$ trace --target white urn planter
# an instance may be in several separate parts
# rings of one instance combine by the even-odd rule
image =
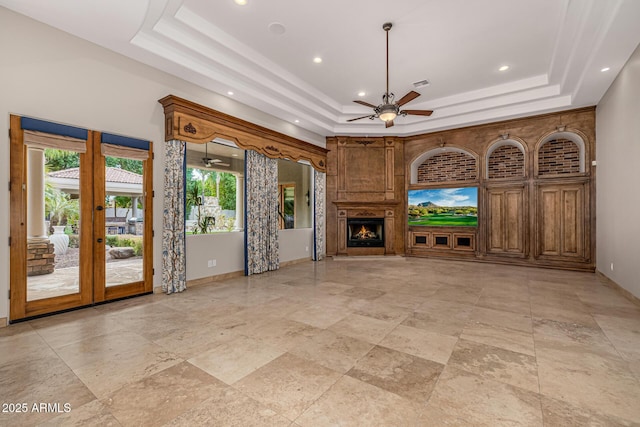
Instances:
[[[54,230],[54,234],[49,237],[50,242],[54,244],[54,251],[55,255],[63,256],[67,252],[69,244],[69,236],[64,233],[65,226],[53,226]]]

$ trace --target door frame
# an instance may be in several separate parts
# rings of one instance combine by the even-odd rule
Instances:
[[[143,161],[144,220],[143,263],[143,281],[106,288],[105,283],[105,210],[95,209],[104,204],[105,168],[96,168],[98,155],[103,158],[100,149],[101,132],[87,130],[86,153],[80,153],[80,236],[80,255],[88,258],[88,262],[79,262],[79,292],[71,294],[31,301],[27,301],[27,174],[26,161],[27,147],[24,143],[24,133],[21,122],[22,116],[10,115],[10,289],[9,293],[10,301],[9,322],[52,313],[83,307],[102,302],[152,292],[153,288],[153,158],[152,143],[149,141],[149,158]],[[102,192],[96,191],[97,185],[102,185]],[[104,239],[101,243],[96,242],[98,238]],[[101,200],[96,198],[103,195]]]
[[[145,215],[143,237],[143,280],[136,282],[109,287],[105,287],[106,273],[106,247],[106,231],[105,222],[106,218],[105,197],[106,177],[105,158],[100,149],[102,132],[93,131],[93,163],[94,167],[93,200],[93,222],[94,226],[93,239],[94,244],[93,255],[93,263],[94,267],[93,276],[93,302],[97,303],[152,292],[153,288],[153,176],[152,168],[153,152],[152,142],[149,141],[149,158],[143,161],[143,185],[144,205],[143,210]]]

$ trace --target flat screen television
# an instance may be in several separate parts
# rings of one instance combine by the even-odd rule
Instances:
[[[478,187],[461,187],[459,188],[424,189],[408,190],[408,225],[413,226],[465,226],[477,227],[477,201]]]

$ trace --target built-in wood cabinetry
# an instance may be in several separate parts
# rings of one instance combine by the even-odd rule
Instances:
[[[527,189],[524,184],[516,185],[488,185],[486,189],[485,204],[486,213],[484,226],[486,235],[486,253],[502,256],[508,255],[510,256],[523,257],[527,256],[527,245],[525,240],[527,224]]]
[[[582,182],[564,183],[542,183],[537,185],[537,194],[536,207],[538,212],[536,225],[537,229],[536,250],[535,254],[537,258],[553,261],[586,262],[589,258],[589,246],[586,217],[588,219],[588,180]]]
[[[378,138],[334,137],[327,139],[327,200],[327,253],[353,255],[373,253],[373,249],[355,251],[343,246],[344,228],[338,214],[347,216],[356,209],[373,212],[373,203],[385,203],[384,211],[393,214],[393,223],[390,227],[391,241],[386,242],[384,251],[378,248],[376,253],[426,257],[444,257],[572,269],[593,270],[595,265],[595,168],[592,162],[595,158],[595,108],[580,109],[407,137],[382,137]],[[408,226],[407,191],[415,188],[478,187],[478,227],[440,227]]]

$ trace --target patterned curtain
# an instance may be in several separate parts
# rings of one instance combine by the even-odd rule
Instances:
[[[321,261],[326,255],[325,238],[325,201],[326,173],[320,172],[313,170],[314,176],[314,246],[313,261]]]
[[[172,140],[165,143],[164,198],[164,212],[162,245],[163,271],[162,290],[168,294],[176,292],[181,292],[186,289],[186,271],[185,266],[186,262],[185,241],[185,168],[185,152],[186,142],[177,140]]]
[[[271,159],[252,150],[248,150],[245,157],[246,179],[246,201],[245,205],[246,213],[245,236],[245,274],[250,275],[279,269],[278,222],[278,177],[277,160]]]

